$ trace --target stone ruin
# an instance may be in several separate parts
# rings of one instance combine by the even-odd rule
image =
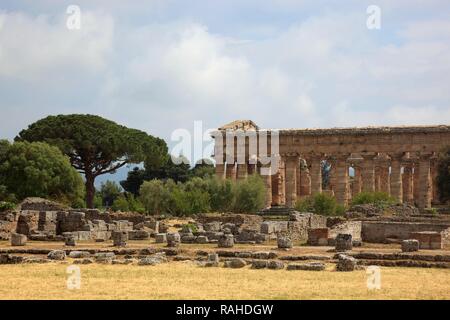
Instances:
[[[48,241],[64,241],[67,245],[71,246],[75,245],[77,241],[104,241],[112,239],[113,232],[126,232],[129,240],[146,240],[158,232],[159,223],[155,219],[136,213],[103,213],[95,209],[68,209],[54,202],[38,198],[26,198],[16,211],[0,213],[0,239],[7,240],[11,239],[13,243],[16,243],[18,238],[14,234],[25,235],[29,240]]]

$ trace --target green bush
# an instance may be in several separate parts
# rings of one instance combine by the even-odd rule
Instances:
[[[234,207],[234,211],[240,213],[254,213],[264,208],[265,204],[265,186],[263,181],[261,177],[255,174],[255,175],[250,176],[246,179],[238,182],[236,186],[236,195]]]
[[[102,199],[103,205],[107,207],[111,206],[113,205],[115,200],[121,195],[121,188],[117,183],[113,181],[108,180],[105,182],[101,182],[100,192]]]
[[[312,212],[317,214],[329,216],[342,215],[345,213],[346,209],[344,205],[339,205],[334,197],[330,195],[323,193],[318,193],[313,196],[302,199],[296,203],[295,208],[297,211],[304,212]]]
[[[203,178],[195,177],[184,183],[176,183],[172,180],[163,181],[159,180],[145,181],[140,189],[140,195],[139,199],[148,214],[170,214],[176,216],[182,216],[189,215],[211,211],[230,212],[256,212],[264,207],[265,201],[265,188],[262,180],[259,176],[255,175],[243,181],[237,182],[229,180],[220,180],[215,177],[211,177]]]
[[[139,200],[143,205],[147,213],[154,214],[171,213],[171,209],[175,209],[175,205],[172,193],[178,188],[176,184],[171,180],[165,182],[155,179],[150,181],[146,181],[141,185],[139,195],[140,193]]]
[[[173,214],[177,216],[184,216],[204,212],[210,211],[209,198],[209,194],[206,192],[198,189],[196,190],[186,190],[181,187],[174,191],[173,195],[175,206],[172,211]]]
[[[228,179],[223,180],[213,177],[208,180],[208,192],[210,196],[210,202],[211,210],[217,212],[229,212],[233,211],[235,205],[236,197],[236,184],[232,181]]]
[[[0,144],[0,183],[3,187],[2,193],[6,193],[11,195],[15,195],[19,200],[28,197],[39,197],[46,198],[69,204],[76,203],[80,198],[84,197],[84,184],[81,176],[71,165],[68,157],[62,154],[59,149],[42,142],[17,142],[10,144],[6,141],[2,140]]]
[[[128,201],[126,197],[122,194],[120,194],[114,201],[111,207],[112,210],[115,211],[119,211],[126,212],[130,211],[130,206]]]
[[[352,199],[352,205],[372,204],[376,206],[381,208],[385,208],[386,206],[391,205],[396,203],[395,199],[388,194],[384,192],[362,192],[358,194]]]
[[[16,205],[13,203],[12,202],[0,201],[0,212],[1,212],[14,209]]]

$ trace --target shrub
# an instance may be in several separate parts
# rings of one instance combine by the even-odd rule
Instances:
[[[257,175],[252,175],[245,180],[239,181],[236,186],[236,195],[234,207],[234,211],[240,213],[253,213],[258,211],[264,208],[265,202],[265,188],[264,183],[261,177]]]
[[[103,205],[108,207],[113,205],[115,200],[120,196],[121,192],[121,188],[117,183],[113,181],[107,180],[106,182],[102,182],[101,185],[100,192],[102,199]]]
[[[17,142],[10,144],[4,140],[1,142],[0,163],[0,184],[7,188],[2,193],[14,194],[19,200],[28,197],[38,197],[47,198],[68,204],[72,204],[84,196],[84,184],[81,176],[71,165],[68,157],[62,154],[59,149],[42,142]]]
[[[394,204],[396,203],[395,199],[388,194],[384,192],[362,192],[358,194],[352,199],[352,205],[372,204],[378,207],[383,208],[384,208],[389,205]]]
[[[1,212],[14,209],[15,208],[15,204],[11,202],[1,201],[0,202],[0,212]]]
[[[153,214],[170,213],[170,209],[174,208],[172,195],[170,194],[176,189],[176,185],[171,181],[164,183],[163,181],[154,179],[150,181],[145,181],[141,186],[139,199],[143,205],[147,213]]]
[[[185,189],[181,187],[175,190],[172,195],[175,203],[175,207],[172,213],[178,216],[190,215],[203,212],[210,210],[209,199],[209,194],[206,192],[199,189]]]
[[[126,197],[122,194],[120,194],[114,201],[111,207],[112,210],[115,211],[120,211],[125,212],[130,211],[130,206],[128,201]]]
[[[212,210],[219,212],[229,212],[233,210],[235,205],[236,195],[236,186],[234,182],[228,179],[222,180],[215,177],[211,177],[208,182],[208,192],[210,196],[210,205]]]
[[[339,215],[343,215],[346,210],[345,206],[337,204],[336,200],[333,196],[323,193],[318,193],[313,196],[302,199],[296,203],[295,210],[302,212],[312,212],[317,214],[330,216]]]

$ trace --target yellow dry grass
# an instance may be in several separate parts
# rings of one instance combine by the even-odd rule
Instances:
[[[309,271],[295,271],[253,270],[248,267],[241,269],[211,268],[201,268],[192,263],[175,262],[156,266],[116,265],[81,265],[82,287],[78,290],[68,290],[66,284],[68,263],[0,265],[0,299],[450,299],[450,270],[440,269],[394,268],[382,268],[381,290],[368,290],[366,284],[366,274],[364,270],[346,273],[333,271],[333,265],[329,265],[326,271],[319,272]]]

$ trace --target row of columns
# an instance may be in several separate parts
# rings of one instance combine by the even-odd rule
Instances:
[[[420,208],[431,208],[431,201],[437,197],[437,192],[433,184],[435,180],[436,172],[433,167],[433,153],[421,154],[416,158],[410,158],[408,153],[383,154],[371,153],[357,155],[355,158],[352,154],[322,155],[313,154],[300,157],[300,154],[292,153],[279,156],[279,170],[268,175],[263,175],[266,188],[266,206],[279,205],[294,206],[299,197],[325,192],[332,192],[339,203],[347,205],[353,196],[363,191],[371,192],[380,191],[388,193],[400,203],[415,203]],[[236,180],[246,179],[250,174],[259,173],[263,165],[256,162],[241,164],[229,163],[216,165],[216,173],[218,177]],[[322,164],[325,159],[331,166],[329,189],[325,191],[322,184]],[[354,169],[353,181],[350,183],[349,167]],[[265,170],[270,170],[269,164]]]

